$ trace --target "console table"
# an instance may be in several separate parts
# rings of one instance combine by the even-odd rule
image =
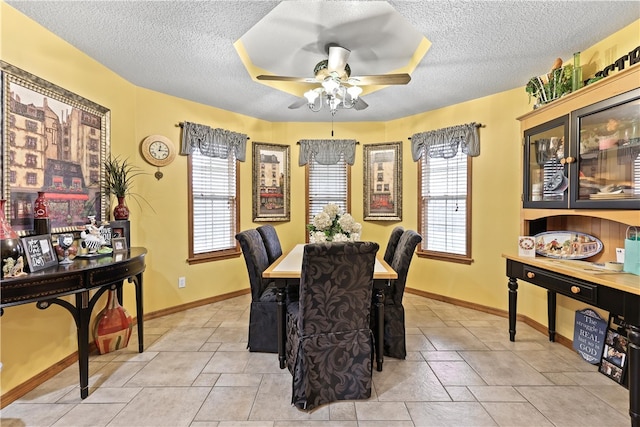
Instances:
[[[90,329],[90,321],[93,308],[100,296],[109,289],[117,289],[118,300],[122,303],[122,286],[125,279],[135,285],[139,352],[143,352],[143,313],[142,274],[145,269],[145,256],[147,252],[145,248],[134,247],[127,253],[119,253],[93,258],[77,258],[70,264],[61,264],[20,277],[3,279],[0,285],[0,316],[4,313],[4,308],[34,302],[39,309],[45,309],[55,303],[69,311],[75,320],[77,331],[78,355],[80,382],[80,393],[82,400],[88,396],[88,369]],[[60,297],[75,296],[75,305]],[[92,289],[96,291],[91,297],[90,293]]]
[[[547,289],[548,321],[549,341],[555,341],[556,296],[558,293],[608,311],[623,318],[628,337],[628,361],[629,411],[632,427],[640,427],[640,277],[627,273],[618,273],[597,268],[586,262],[538,257],[524,257],[502,254],[506,261],[506,273],[508,277],[509,299],[509,332],[511,341],[515,341],[518,279]]]

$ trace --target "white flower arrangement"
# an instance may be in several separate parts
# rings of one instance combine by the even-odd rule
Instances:
[[[341,208],[337,204],[330,203],[325,206],[322,212],[318,213],[313,219],[312,224],[307,225],[310,234],[309,239],[309,243],[317,243],[330,241],[339,242],[359,240],[362,227],[360,223],[356,222],[352,216],[347,213],[343,213]]]

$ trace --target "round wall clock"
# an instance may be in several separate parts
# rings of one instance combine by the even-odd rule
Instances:
[[[144,159],[150,164],[154,166],[160,167],[169,165],[174,160],[176,155],[176,151],[172,141],[165,137],[160,135],[152,135],[145,138],[142,142],[141,149],[141,153]]]

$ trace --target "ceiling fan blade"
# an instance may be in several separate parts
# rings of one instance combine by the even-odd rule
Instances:
[[[353,76],[348,79],[348,83],[354,85],[401,85],[408,84],[411,79],[411,75],[404,73],[398,74],[389,74],[373,75],[357,76]]]
[[[311,83],[318,83],[318,81],[314,78],[293,77],[289,76],[267,75],[260,75],[256,76],[256,80],[269,81],[281,81],[290,82]]]
[[[343,72],[350,54],[350,50],[344,48],[339,46],[330,46],[329,49],[328,59],[328,63],[327,68],[329,72],[335,71],[339,73]]]
[[[297,109],[307,105],[307,101],[306,98],[300,98],[287,107],[290,109]]]
[[[368,105],[362,98],[358,98],[355,103],[354,105],[354,109],[359,111],[362,110],[366,109],[368,106]]]

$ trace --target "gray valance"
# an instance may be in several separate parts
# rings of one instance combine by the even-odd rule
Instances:
[[[303,166],[309,163],[314,159],[319,164],[326,165],[337,164],[342,154],[346,163],[353,166],[355,159],[355,152],[356,140],[348,139],[341,140],[330,139],[328,140],[299,140],[300,147],[299,162],[299,166]]]
[[[246,144],[247,138],[246,134],[237,133],[231,131],[188,122],[182,123],[183,131],[182,136],[181,155],[191,155],[194,149],[199,149],[202,154],[206,156],[218,158],[228,158],[230,153],[234,153],[237,160],[244,162],[246,158]]]
[[[425,151],[430,158],[454,158],[460,148],[463,154],[473,157],[480,156],[480,145],[478,127],[480,126],[474,122],[471,123],[414,134],[411,138],[411,148],[414,161],[418,161]]]

